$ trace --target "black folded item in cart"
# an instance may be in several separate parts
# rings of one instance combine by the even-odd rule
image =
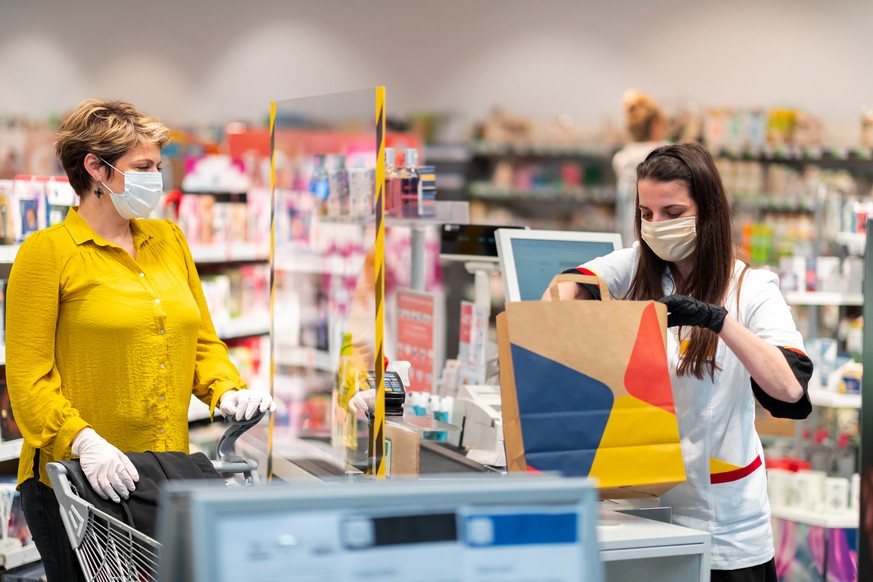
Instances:
[[[221,478],[209,458],[202,453],[188,454],[176,452],[146,452],[126,454],[136,468],[140,478],[128,499],[123,499],[118,503],[101,498],[91,487],[81,469],[78,460],[69,460],[60,462],[66,467],[71,485],[78,496],[92,504],[102,511],[146,535],[154,538],[158,502],[161,485],[171,479],[188,479]]]

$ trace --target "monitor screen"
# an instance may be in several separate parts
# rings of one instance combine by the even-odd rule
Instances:
[[[464,262],[475,261],[479,262],[483,261],[497,263],[498,259],[495,236],[495,231],[500,228],[511,229],[522,229],[522,226],[507,226],[468,224],[442,224],[440,250],[440,258],[448,260],[454,260]]]
[[[554,276],[568,269],[574,268],[590,260],[610,253],[621,248],[621,239],[618,233],[601,233],[562,231],[530,230],[507,230],[499,229],[497,233],[497,244],[507,301],[539,300]]]

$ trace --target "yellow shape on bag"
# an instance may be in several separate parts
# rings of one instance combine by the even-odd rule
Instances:
[[[595,456],[589,476],[598,478],[600,488],[636,484],[665,483],[685,480],[685,470],[681,452],[676,416],[667,411],[644,402],[632,396],[621,396],[616,399]]]

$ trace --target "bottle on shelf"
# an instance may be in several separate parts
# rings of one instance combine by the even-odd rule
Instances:
[[[363,217],[369,216],[373,213],[374,177],[374,172],[366,167],[360,158],[349,170],[349,180],[350,212],[352,216]]]
[[[399,190],[399,215],[405,218],[417,218],[419,215],[419,186],[420,178],[418,170],[418,151],[414,148],[406,148],[404,158],[404,165],[398,170]]]
[[[398,169],[396,165],[396,153],[395,149],[390,147],[385,149],[385,163],[384,186],[383,196],[384,198],[384,211],[386,215],[391,215],[394,208],[399,208],[399,192]]]
[[[329,193],[327,201],[327,212],[329,216],[336,217],[350,215],[350,209],[349,176],[345,163],[345,156],[341,154],[333,155],[334,165],[333,169],[329,173]]]
[[[315,165],[310,176],[309,187],[310,192],[315,196],[322,208],[326,203],[330,192],[328,171],[326,167],[324,155],[319,154],[314,156],[315,160]]]

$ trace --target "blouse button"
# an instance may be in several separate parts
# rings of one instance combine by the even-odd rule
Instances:
[[[154,303],[158,304],[159,302],[160,304],[160,299],[156,298],[154,301]]]
[[[144,272],[140,272],[139,275],[141,278],[144,277],[145,277],[145,273]]]
[[[164,369],[165,368],[165,364],[162,363],[160,366],[161,369]]]
[[[165,334],[165,330],[163,329],[162,329],[158,332],[162,335]]]

